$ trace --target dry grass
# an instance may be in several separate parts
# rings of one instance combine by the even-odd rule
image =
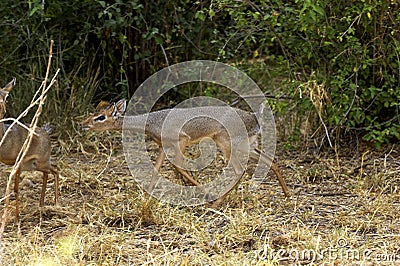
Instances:
[[[272,174],[259,190],[251,192],[246,188],[252,183],[248,175],[232,193],[217,211],[204,206],[190,207],[180,207],[168,205],[149,198],[136,184],[125,162],[119,135],[115,133],[103,133],[75,137],[74,149],[57,146],[57,163],[60,170],[60,206],[53,206],[53,188],[51,179],[46,198],[46,207],[40,210],[38,204],[41,185],[40,174],[24,173],[20,199],[21,209],[20,224],[9,223],[4,234],[4,249],[0,254],[0,265],[289,265],[298,264],[327,265],[396,265],[400,264],[400,219],[400,195],[398,190],[400,183],[400,146],[395,146],[383,153],[369,152],[363,158],[326,156],[318,158],[295,153],[279,153],[279,163],[294,194],[292,200],[285,199],[280,188]],[[3,176],[9,167],[2,166]],[[170,174],[174,172],[164,167]],[[0,186],[4,187],[2,178]]]

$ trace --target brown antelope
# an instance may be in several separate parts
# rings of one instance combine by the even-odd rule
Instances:
[[[103,101],[99,103],[94,113],[87,118],[82,124],[83,129],[88,130],[122,130],[123,124],[125,129],[144,133],[159,145],[158,155],[154,167],[158,172],[166,156],[163,147],[168,146],[174,149],[176,158],[174,164],[175,169],[183,176],[186,181],[196,186],[200,185],[197,181],[192,178],[181,166],[183,152],[188,145],[198,143],[205,138],[211,138],[222,151],[224,155],[232,166],[236,174],[244,173],[242,167],[232,148],[238,150],[243,148],[242,142],[246,140],[248,144],[247,148],[256,142],[260,129],[257,119],[261,114],[262,108],[256,113],[247,112],[240,109],[221,106],[215,106],[184,108],[168,109],[152,112],[147,114],[124,117],[126,106],[126,100],[121,100],[116,103],[112,104]],[[272,169],[275,173],[286,197],[290,196],[289,190],[275,161],[257,148],[251,147],[250,156],[259,158],[271,164]],[[235,134],[235,130],[233,130],[233,135],[222,125],[231,125],[234,129],[239,122],[244,124],[247,134]],[[163,126],[166,119],[173,121],[180,120],[188,121],[181,127],[170,127],[166,130]],[[239,179],[229,185],[220,198],[212,206],[217,206],[229,192],[238,183]],[[230,113],[226,108],[235,112],[237,116],[232,118]],[[216,121],[209,117],[220,117],[220,122]],[[150,192],[154,185],[153,180],[150,185]],[[188,116],[194,118],[185,120]]]
[[[50,161],[51,149],[51,144],[48,132],[44,129],[40,128],[36,128],[32,140],[25,157],[22,160],[22,162],[16,172],[15,177],[14,190],[16,201],[16,217],[19,218],[19,203],[18,201],[19,185],[21,171],[41,171],[43,174],[43,181],[41,194],[39,204],[41,208],[44,204],[44,199],[47,185],[48,175],[51,171],[55,179],[55,205],[58,201],[58,172],[56,167],[52,165]],[[10,129],[11,125],[0,121],[0,140],[4,139],[0,147],[0,161],[8,165],[14,165],[17,157],[28,135],[28,130],[24,127],[18,124],[14,124]],[[15,77],[10,83],[0,90],[0,118],[3,118],[6,111],[6,98],[16,83]]]

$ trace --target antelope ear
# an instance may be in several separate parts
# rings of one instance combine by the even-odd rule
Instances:
[[[13,89],[16,84],[16,78],[14,77],[11,82],[8,83],[2,90],[8,93]]]
[[[115,105],[115,108],[118,113],[122,115],[125,113],[126,109],[126,104],[127,106],[126,102],[128,102],[124,99],[121,99],[123,100],[119,100]]]
[[[106,109],[112,105],[108,102],[106,101],[100,101],[95,110],[98,111]]]

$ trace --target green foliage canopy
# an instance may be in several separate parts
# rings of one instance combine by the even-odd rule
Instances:
[[[311,80],[324,87],[323,105],[318,106],[317,110],[331,131],[343,129],[362,133],[365,139],[381,143],[400,139],[400,88],[400,22],[399,2],[391,0],[368,1],[282,0],[239,1],[235,0],[174,1],[108,0],[101,1],[77,0],[66,1],[50,0],[38,0],[18,1],[4,0],[0,5],[0,13],[3,19],[0,25],[0,51],[3,56],[0,65],[0,76],[3,83],[12,76],[18,76],[27,82],[26,87],[32,87],[43,75],[47,58],[49,40],[53,39],[56,43],[55,68],[61,68],[60,90],[52,96],[55,103],[64,107],[52,113],[59,115],[67,107],[74,106],[78,108],[105,96],[112,98],[130,95],[139,84],[151,74],[168,64],[194,59],[208,59],[234,63],[266,58],[274,64],[285,64],[291,84],[283,88],[281,93],[289,95],[298,100],[297,104],[302,108],[316,108],[315,101],[308,97],[299,99],[298,90]]]

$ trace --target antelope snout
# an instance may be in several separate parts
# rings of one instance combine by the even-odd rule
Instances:
[[[81,124],[81,129],[85,131],[87,131],[91,128],[90,127],[89,125]]]

